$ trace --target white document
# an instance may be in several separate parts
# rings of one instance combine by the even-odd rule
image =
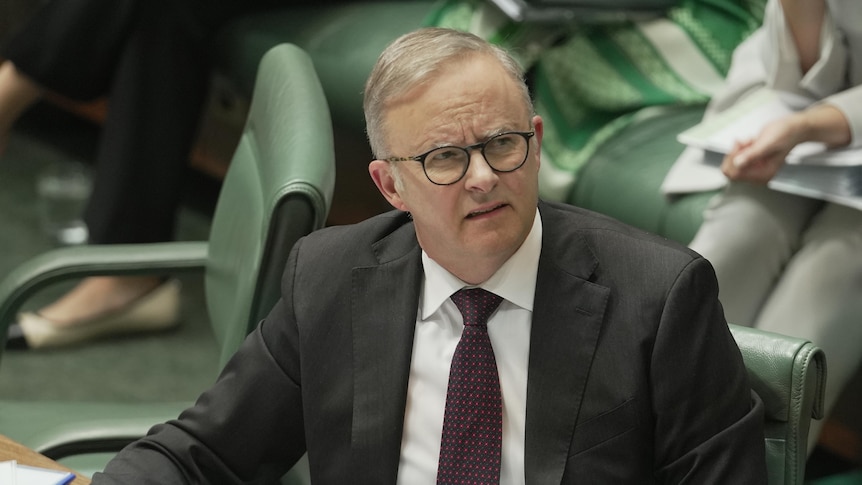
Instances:
[[[714,116],[679,134],[677,138],[683,144],[715,152],[724,153],[730,152],[736,142],[753,138],[770,122],[789,115],[810,105],[813,101],[794,95],[763,89],[751,95],[727,110]],[[797,145],[790,153],[786,161],[789,164],[802,164],[836,166],[845,166],[862,165],[862,148],[855,148],[827,150],[825,144],[814,142],[807,142]]]
[[[667,173],[661,185],[661,192],[668,196],[711,191],[720,189],[727,184],[727,179],[716,165],[704,163],[705,151],[688,145],[683,151]]]
[[[68,472],[43,468],[20,465],[15,460],[10,461],[0,462],[0,484],[5,485],[66,485],[76,478],[74,474]]]
[[[16,461],[4,461],[0,463],[0,484],[13,484],[13,485],[17,483],[16,474]]]
[[[677,140],[689,146],[684,153],[690,156],[680,158],[669,173],[662,188],[666,194],[680,193],[721,187],[723,176],[718,168],[725,154],[732,150],[735,142],[749,139],[757,135],[767,123],[810,105],[811,101],[800,97],[764,89],[750,96],[731,108],[708,119],[678,135]],[[796,146],[789,154],[785,165],[767,185],[772,189],[828,201],[862,209],[862,148],[854,148],[827,150],[825,144],[809,142]],[[693,180],[698,177],[693,165],[701,165],[703,180],[700,188]]]

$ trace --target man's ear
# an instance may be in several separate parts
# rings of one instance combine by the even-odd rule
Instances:
[[[395,176],[392,172],[393,168],[390,162],[382,160],[373,160],[369,165],[368,169],[371,177],[380,192],[387,201],[395,208],[404,211],[408,211],[399,193],[396,182]]]
[[[543,138],[544,130],[543,121],[541,117],[536,115],[532,118],[533,130],[535,133],[534,139],[535,138],[538,149],[536,154],[538,158],[539,162],[537,165],[537,169],[540,165],[541,161],[541,143]]]
[[[532,119],[533,130],[535,134],[536,141],[540,144],[543,137],[543,132],[544,128],[543,124],[543,120],[540,115],[535,115]]]

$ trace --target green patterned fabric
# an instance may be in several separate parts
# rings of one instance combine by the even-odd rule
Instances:
[[[657,106],[705,104],[715,92],[728,70],[734,48],[760,25],[766,0],[683,0],[662,18],[638,22],[626,22],[610,25],[583,26],[573,30],[563,43],[545,51],[536,65],[535,87],[536,109],[546,122],[543,150],[542,196],[551,199],[566,200],[579,170],[601,145],[630,123],[641,109]]]
[[[631,122],[641,109],[656,106],[705,104],[720,85],[728,69],[734,48],[760,25],[766,0],[682,0],[662,18],[597,25],[574,24],[554,27],[544,25],[515,23],[487,2],[480,0],[447,0],[427,19],[427,25],[444,26],[472,32],[509,50],[525,69],[534,69],[533,88],[537,111],[545,121],[541,185],[543,198],[566,200],[578,171],[590,158],[597,148]]]
[[[506,48],[525,70],[529,69],[554,40],[564,34],[563,26],[552,28],[545,26],[518,23],[513,21],[494,6],[485,0],[443,0],[426,20],[425,25],[451,28],[473,33],[493,43]]]

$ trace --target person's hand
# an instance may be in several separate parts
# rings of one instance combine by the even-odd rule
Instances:
[[[731,180],[765,184],[774,176],[783,165],[788,154],[796,145],[802,141],[802,129],[800,125],[801,119],[796,115],[791,115],[768,123],[759,134],[753,139],[737,142],[731,152],[726,155],[721,166],[722,172]]]

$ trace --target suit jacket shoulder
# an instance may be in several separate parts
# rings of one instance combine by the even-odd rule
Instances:
[[[629,225],[602,214],[569,205],[543,202],[539,205],[543,220],[543,255],[569,271],[576,271],[581,277],[593,281],[601,282],[603,277],[613,277],[613,282],[620,283],[620,275],[632,275],[640,279],[630,281],[636,286],[642,286],[643,277],[658,278],[665,274],[668,278],[675,278],[684,267],[697,260],[711,271],[711,265],[691,249],[674,241]],[[611,286],[612,280],[601,283]]]
[[[763,442],[761,409],[751,404],[746,371],[718,304],[716,278],[708,261],[684,246],[590,211],[566,205],[541,203],[543,238],[532,323],[528,396],[526,464],[529,483],[687,483],[763,483]],[[547,451],[567,447],[568,453],[561,458]]]

